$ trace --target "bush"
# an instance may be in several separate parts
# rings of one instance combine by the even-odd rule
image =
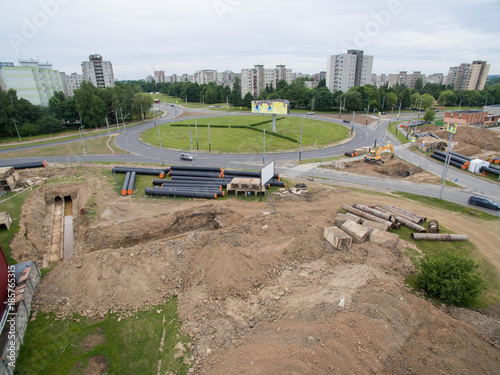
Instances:
[[[452,304],[462,306],[469,304],[473,299],[479,296],[484,288],[484,283],[482,278],[479,274],[475,272],[479,266],[472,260],[461,257],[450,252],[443,252],[433,256],[426,256],[421,262],[421,272],[418,276],[417,281],[420,288],[425,290],[431,295],[437,297],[447,304]]]

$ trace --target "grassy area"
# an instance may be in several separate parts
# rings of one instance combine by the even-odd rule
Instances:
[[[271,120],[273,116],[253,115],[248,116],[205,118],[196,119],[197,125],[205,125],[205,127],[199,126],[197,130],[199,150],[209,151],[208,130],[206,125],[210,122],[210,142],[212,151],[228,153],[259,153],[263,151],[263,133],[244,128],[217,128],[212,125],[232,126],[237,125],[248,126],[262,121]],[[194,148],[196,149],[196,141],[195,120],[189,120],[183,122],[193,126],[189,127],[178,127],[167,124],[160,127],[147,130],[141,136],[141,141],[159,147],[158,128],[161,132],[162,146],[182,150],[190,150],[190,129]],[[349,130],[343,126],[311,119],[305,119],[303,123],[302,149],[320,147],[340,141],[348,136]],[[276,122],[276,132],[299,140],[302,118],[286,117]],[[266,133],[266,152],[273,152],[298,149],[298,143]],[[255,126],[255,128],[272,131],[272,123]]]
[[[0,202],[0,211],[5,211],[11,216],[12,222],[10,229],[0,229],[0,244],[9,264],[15,264],[17,263],[11,255],[11,242],[12,240],[19,230],[19,219],[21,212],[22,204],[23,206],[25,200],[31,195],[32,189],[28,189],[20,193],[8,193]],[[37,187],[33,187],[34,190]]]
[[[80,374],[87,365],[90,358],[99,355],[104,356],[109,366],[107,374],[157,374],[158,364],[161,359],[161,373],[186,374],[190,366],[183,361],[192,354],[187,350],[182,357],[173,359],[178,350],[173,349],[179,341],[185,345],[189,340],[187,336],[180,333],[181,324],[177,314],[177,300],[173,298],[164,304],[140,311],[128,318],[119,319],[117,314],[107,314],[105,318],[99,321],[76,316],[72,319],[56,320],[55,315],[39,312],[35,320],[29,324],[16,366],[15,374]],[[93,335],[100,337],[95,346],[85,345],[85,338]],[[161,340],[165,328],[165,337],[163,351],[159,351]]]
[[[55,145],[33,149],[19,150],[19,151],[4,153],[0,154],[0,158],[5,159],[21,157],[33,157],[54,156],[83,155],[83,148],[81,140],[78,138],[73,142],[65,144]],[[109,143],[109,149],[107,145],[108,137],[101,137],[97,138],[84,140],[86,154],[91,155],[97,155],[112,154],[111,150],[117,154],[124,154],[125,152],[114,145],[113,138]]]
[[[496,269],[485,257],[481,255],[473,243],[469,241],[465,242],[422,241],[415,241],[411,239],[411,235],[414,231],[401,225],[400,229],[391,231],[399,235],[400,239],[415,243],[420,250],[425,254],[431,256],[443,252],[448,251],[463,257],[474,260],[480,265],[479,272],[485,281],[486,289],[477,299],[472,302],[470,308],[483,308],[500,302],[500,278]],[[421,256],[415,251],[411,249],[405,249],[406,253],[414,263],[418,271],[419,269]],[[417,282],[416,284],[417,274],[408,277],[407,282],[412,288],[417,288]],[[454,233],[441,225],[440,225],[440,233]]]
[[[472,217],[490,221],[500,221],[500,217],[495,216],[477,209],[466,207],[461,205],[436,198],[418,195],[413,194],[404,192],[394,192],[399,196],[415,201],[420,202],[429,206],[453,212],[461,213]]]

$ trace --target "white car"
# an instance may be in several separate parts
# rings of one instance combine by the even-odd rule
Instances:
[[[180,159],[182,160],[186,160],[191,161],[193,160],[193,156],[189,154],[185,153],[181,153],[180,155]]]

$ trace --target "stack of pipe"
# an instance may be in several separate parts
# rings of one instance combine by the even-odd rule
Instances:
[[[493,164],[500,164],[500,157],[496,157],[498,158],[489,158],[488,161],[489,162]]]
[[[348,151],[343,154],[346,156],[353,157],[358,156],[358,152],[354,151]]]
[[[128,191],[128,187],[131,175],[131,172],[126,172],[126,174],[124,182],[122,186],[121,194],[124,196],[127,195]]]
[[[32,162],[13,164],[7,166],[12,167],[16,170],[20,169],[37,168],[42,167],[46,167],[46,162],[44,161],[40,161],[36,162]]]
[[[480,172],[484,172],[490,174],[497,175],[495,176],[500,176],[500,168],[490,165],[489,167],[484,166],[480,168]]]
[[[135,185],[136,175],[136,171],[132,171],[130,177],[128,185],[127,190],[128,195],[132,195],[133,194],[133,190]]]
[[[468,169],[470,162],[470,158],[466,158],[461,155],[462,156],[456,156],[460,154],[458,154],[450,152],[450,157],[449,161],[450,165],[454,166],[463,170],[464,170]],[[431,157],[437,160],[444,162],[446,161],[446,153],[436,150],[436,152],[435,150],[431,156]]]
[[[230,170],[223,170],[224,178],[231,178],[229,179],[236,178],[261,178],[261,173],[259,172],[248,171]],[[280,174],[274,174],[271,180],[269,180],[266,186],[269,188],[272,186],[277,186],[284,187],[286,186],[285,182],[281,180]]]
[[[150,168],[128,167],[117,167],[117,166],[110,170],[114,173],[119,173],[136,172],[136,174],[147,175],[156,175],[160,177],[160,178],[164,178],[170,168],[169,167],[162,169],[154,168]]]

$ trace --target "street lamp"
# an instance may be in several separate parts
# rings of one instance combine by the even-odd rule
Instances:
[[[365,99],[362,100],[365,101],[368,103],[366,118],[366,126],[368,122],[368,116],[370,105],[369,101]]]
[[[84,145],[83,136],[83,130],[84,126],[82,124],[79,129],[79,131],[81,139],[83,151],[84,156],[86,156],[86,150]]]
[[[308,115],[307,113],[303,118],[301,124],[300,140],[299,145],[299,163],[301,160],[301,150],[302,140],[303,128],[303,124],[304,120]]]

